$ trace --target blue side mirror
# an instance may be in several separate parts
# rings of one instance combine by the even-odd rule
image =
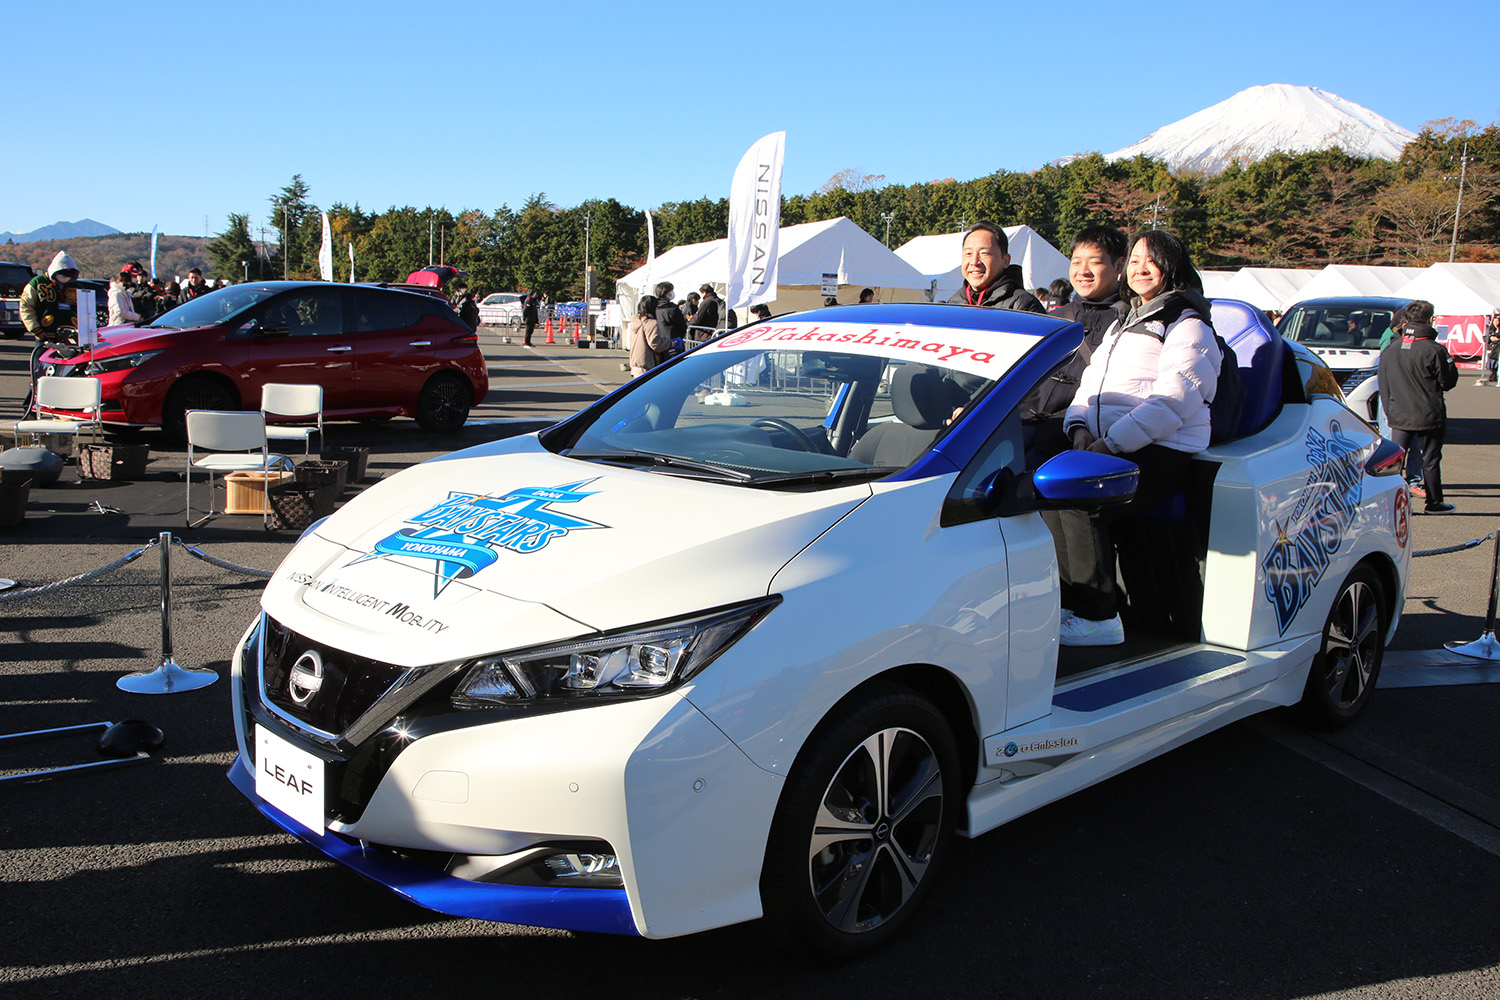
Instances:
[[[1080,450],[1071,450],[1054,456],[1033,473],[1032,486],[1038,499],[1046,502],[1045,506],[1088,506],[1128,501],[1134,496],[1138,484],[1139,470],[1135,463],[1113,455]]]

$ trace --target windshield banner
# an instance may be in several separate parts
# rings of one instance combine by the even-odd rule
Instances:
[[[700,350],[726,351],[763,350],[827,351],[836,353],[881,356],[914,363],[938,365],[992,379],[1000,379],[1041,338],[1023,334],[905,325],[873,326],[868,324],[803,322],[779,324],[774,322],[751,327],[704,345]]]

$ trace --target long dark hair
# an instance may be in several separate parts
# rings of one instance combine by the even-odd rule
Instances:
[[[1130,256],[1138,244],[1144,240],[1148,257],[1161,272],[1163,284],[1161,294],[1186,288],[1199,292],[1203,291],[1202,280],[1192,262],[1187,248],[1177,236],[1165,230],[1151,230],[1140,233],[1131,241]]]
[[[637,315],[646,318],[654,318],[659,303],[657,298],[652,295],[646,295],[641,298],[638,304]]]

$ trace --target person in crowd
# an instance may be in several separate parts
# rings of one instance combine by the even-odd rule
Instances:
[[[698,329],[694,331],[697,338],[706,339],[713,337],[718,330],[720,319],[720,304],[712,284],[704,283],[699,290],[700,296],[697,309],[693,314],[690,324]]]
[[[1110,327],[1126,318],[1130,305],[1121,299],[1120,291],[1125,271],[1128,237],[1118,229],[1102,225],[1090,225],[1079,231],[1073,241],[1069,265],[1069,286],[1075,297],[1051,313],[1058,318],[1078,322],[1085,328],[1084,338],[1071,357],[1025,398],[1021,405],[1022,419],[1037,426],[1029,451],[1033,461],[1067,450],[1071,445],[1062,428],[1062,419],[1075,394],[1082,374]]]
[[[133,301],[129,295],[133,277],[129,272],[123,270],[111,279],[108,304],[109,318],[108,322],[110,326],[139,323],[141,318],[134,308]]]
[[[471,330],[476,332],[480,322],[480,315],[474,292],[465,288],[460,296],[456,309],[460,318]]]
[[[771,311],[769,306],[765,304],[758,304],[751,307],[752,322],[761,322],[768,321],[771,317]]]
[[[539,305],[537,293],[532,292],[523,293],[521,303],[522,319],[525,327],[523,345],[528,347],[532,346],[532,337],[539,320]]]
[[[953,303],[992,308],[1002,308],[1040,313],[1045,311],[1038,299],[1024,288],[1021,268],[1011,263],[1007,237],[1002,228],[993,223],[980,221],[974,224],[966,233],[962,243],[961,272],[966,284],[948,301]]]
[[[1048,312],[1053,314],[1070,302],[1074,292],[1073,286],[1065,278],[1057,278],[1049,284],[1047,297],[1044,301]]]
[[[26,331],[36,339],[30,358],[30,383],[22,413],[30,411],[35,394],[38,357],[50,344],[63,340],[65,328],[72,327],[76,321],[66,293],[67,285],[79,276],[79,268],[73,258],[64,251],[57,251],[45,273],[34,276],[23,289],[19,302],[21,319]]]
[[[212,290],[204,279],[202,272],[199,268],[195,267],[189,270],[187,284],[181,288],[180,301],[186,302],[208,293]]]
[[[700,304],[700,295],[696,292],[689,292],[686,300],[683,306],[684,314],[688,321],[689,325],[696,325],[695,317]]]
[[[1454,512],[1456,506],[1444,500],[1440,466],[1446,427],[1446,410],[1444,394],[1458,383],[1458,369],[1448,350],[1436,341],[1437,331],[1431,324],[1435,308],[1430,302],[1418,299],[1406,305],[1403,329],[1399,339],[1395,339],[1381,352],[1378,371],[1380,406],[1391,428],[1393,442],[1409,450],[1415,445],[1420,447],[1422,471],[1421,495],[1425,494],[1425,512],[1434,514]]]
[[[858,300],[859,304],[869,304],[875,302],[875,291],[871,288],[864,288],[861,292]]]
[[[175,280],[170,282],[156,282],[161,286],[157,298],[159,311],[164,312],[176,307],[181,301],[181,286]]]
[[[659,304],[655,296],[645,295],[638,304],[637,313],[630,321],[629,367],[632,378],[639,377],[665,360],[672,346],[670,339],[665,335],[656,318]]]
[[[660,335],[666,337],[671,344],[669,353],[683,350],[683,341],[687,334],[687,322],[680,307],[673,302],[674,284],[665,281],[657,284],[653,290],[657,303],[655,317],[660,328]]]
[[[1113,645],[1123,642],[1110,524],[1160,503],[1185,487],[1192,456],[1210,444],[1210,404],[1223,359],[1211,325],[1210,307],[1185,245],[1171,233],[1155,229],[1136,237],[1127,260],[1126,277],[1135,298],[1125,320],[1113,324],[1086,367],[1064,423],[1073,448],[1118,455],[1138,465],[1139,478],[1134,500],[1101,512],[1061,511],[1054,540],[1058,551],[1063,613],[1059,639],[1064,646]]]
[[[839,304],[837,300],[836,296],[826,296],[824,303],[824,308],[836,306]]]
[[[152,321],[159,312],[146,272],[138,261],[129,261],[122,268],[122,272],[129,272],[132,277],[132,284],[130,288],[130,294],[135,311],[139,314],[143,323]]]
[[[1484,347],[1484,363],[1487,381],[1492,384],[1497,382],[1497,360],[1500,360],[1500,314],[1490,316],[1486,329]]]

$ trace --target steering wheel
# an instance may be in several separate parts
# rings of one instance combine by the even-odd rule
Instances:
[[[803,431],[784,419],[771,417],[763,417],[752,421],[750,426],[755,427],[767,426],[780,430],[791,436],[800,449],[806,452],[817,454],[822,454],[822,450]]]

